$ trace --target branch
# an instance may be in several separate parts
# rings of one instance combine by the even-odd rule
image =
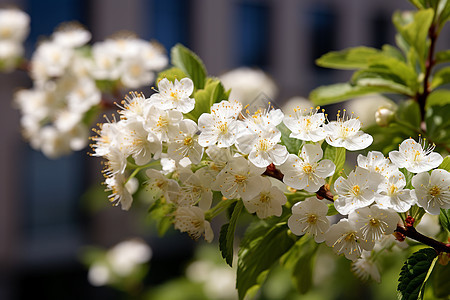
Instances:
[[[408,224],[407,223],[406,228],[399,225],[397,225],[397,227],[395,231],[403,235],[421,243],[429,246],[433,248],[439,253],[443,252],[450,253],[450,246],[449,244],[445,244],[424,235],[418,232],[412,225]]]

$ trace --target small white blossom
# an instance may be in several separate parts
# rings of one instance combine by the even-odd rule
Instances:
[[[388,178],[393,174],[398,172],[398,167],[391,163],[389,159],[384,157],[383,153],[376,151],[369,151],[366,157],[361,154],[358,155],[357,160],[358,166],[367,170],[372,173],[377,173],[387,178]]]
[[[204,238],[207,242],[211,242],[214,236],[211,226],[209,222],[205,220],[205,214],[203,210],[196,206],[189,207],[178,207],[174,214],[174,227],[182,232],[187,232],[191,238],[197,240],[200,236],[204,236]]]
[[[266,109],[261,107],[252,114],[247,110],[244,115],[242,113],[243,121],[239,122],[240,125],[239,134],[244,134],[246,135],[250,133],[260,134],[261,132],[268,131],[277,126],[282,122],[284,116],[283,112],[279,109],[274,109],[269,102],[268,105],[270,106]]]
[[[368,281],[369,277],[378,283],[382,282],[381,281],[381,277],[377,266],[370,256],[372,251],[363,250],[360,258],[359,258],[351,264],[351,269],[360,280],[364,281]]]
[[[18,9],[10,8],[4,8],[0,10],[0,40],[10,40],[19,43],[23,42],[28,34],[29,28],[30,19],[29,15],[22,11]]]
[[[199,145],[197,132],[198,130],[197,124],[193,121],[188,119],[186,119],[179,122],[179,130],[173,137],[170,141],[168,147],[167,154],[172,158],[177,161],[179,161],[183,158],[188,157],[193,164],[197,164],[201,161],[203,154],[204,148]]]
[[[362,237],[356,228],[346,219],[341,219],[338,223],[331,226],[329,230],[325,234],[325,241],[328,247],[332,247],[333,251],[339,255],[344,254],[347,259],[354,261],[360,256],[363,249],[361,242]]]
[[[440,213],[440,209],[450,209],[450,174],[448,171],[441,169],[436,169],[431,172],[431,176],[428,172],[419,173],[412,178],[412,184],[415,189],[412,191],[411,195],[418,201],[418,205],[426,210],[425,211],[433,215],[437,215]]]
[[[188,206],[195,205],[198,201],[198,206],[203,210],[207,210],[211,207],[213,194],[211,188],[212,178],[205,173],[205,168],[200,169],[194,173],[188,168],[187,168],[180,171],[179,178],[182,183],[180,194],[177,204],[181,206]]]
[[[325,184],[325,178],[332,175],[335,170],[335,166],[333,162],[326,159],[319,162],[319,161],[323,156],[323,152],[320,145],[310,144],[303,145],[303,147],[299,157],[293,154],[289,154],[285,163],[279,168],[284,175],[283,182],[288,185],[296,189],[304,189],[309,192],[317,192],[321,186]]]
[[[406,185],[406,180],[403,174],[399,171],[393,173],[379,184],[377,194],[375,194],[375,201],[380,205],[386,208],[391,208],[397,212],[405,212],[409,210],[411,206],[415,204],[415,199],[411,195],[409,189],[403,189]]]
[[[281,216],[282,212],[282,206],[287,202],[287,198],[281,190],[274,186],[272,186],[270,180],[264,177],[261,180],[261,184],[260,193],[252,199],[247,200],[243,200],[243,204],[250,213],[256,213],[259,218],[262,219],[272,216]]]
[[[152,104],[144,114],[145,118],[144,128],[149,132],[153,133],[160,141],[165,142],[169,141],[170,137],[174,136],[179,130],[179,123],[183,118],[182,113],[178,111],[174,110],[163,110]]]
[[[72,22],[72,23],[63,24],[63,26],[60,26],[57,31],[54,32],[52,36],[55,43],[67,48],[73,48],[80,47],[86,44],[91,38],[91,33],[85,29],[81,25]]]
[[[346,215],[357,209],[368,206],[374,202],[375,197],[375,193],[381,180],[379,177],[374,177],[368,170],[358,167],[350,173],[346,179],[341,176],[334,182],[334,187],[339,197],[333,202],[336,209],[340,214]]]
[[[292,216],[288,220],[288,226],[295,235],[303,235],[306,233],[312,234],[316,242],[320,243],[325,240],[324,235],[330,227],[329,221],[326,217],[328,210],[328,206],[324,203],[320,201],[315,197],[311,197],[296,203],[292,208]]]
[[[162,145],[155,135],[146,131],[143,127],[142,122],[138,122],[127,122],[123,125],[122,129],[121,142],[121,147],[123,147],[123,151],[128,155],[131,155],[137,165],[144,165],[150,162],[151,158],[158,159],[162,151]]]
[[[149,100],[151,104],[156,105],[162,109],[174,109],[179,111],[183,113],[187,113],[194,109],[195,103],[195,99],[190,97],[193,92],[194,88],[193,81],[189,78],[184,78],[179,81],[177,79],[172,83],[166,78],[162,78],[158,83],[158,87],[159,91],[151,96]]]
[[[149,179],[144,183],[147,185],[147,189],[154,193],[154,198],[156,199],[160,198],[160,195],[163,195],[166,200],[171,203],[177,200],[180,195],[180,187],[177,181],[170,179],[163,175],[160,171],[153,169],[147,169],[146,174]]]
[[[127,179],[122,173],[117,173],[107,178],[106,177],[105,182],[107,187],[106,191],[111,191],[111,193],[108,197],[110,202],[117,206],[120,202],[122,210],[129,210],[133,201],[132,195],[126,186]]]
[[[217,147],[224,148],[229,147],[235,143],[238,126],[238,124],[236,120],[242,109],[242,104],[236,101],[226,101],[224,100],[219,103],[214,104],[211,109],[211,114],[203,113],[198,120],[198,126],[201,132],[198,141],[201,146],[205,147],[213,145],[217,143]]]
[[[145,69],[145,63],[142,57],[136,56],[138,57],[131,58],[126,60],[122,60],[119,65],[119,68],[121,72],[120,80],[123,85],[129,88],[137,88],[143,86],[149,85],[155,80],[155,75],[152,70]]]
[[[377,205],[373,205],[370,207],[364,207],[356,210],[349,214],[348,220],[357,228],[361,237],[360,243],[364,244],[364,249],[369,250],[373,249],[375,242],[380,240],[385,235],[393,234],[399,219],[397,213],[392,210],[383,208]]]
[[[416,173],[425,172],[437,167],[441,164],[443,160],[442,156],[438,153],[432,152],[434,149],[434,145],[429,147],[425,150],[425,140],[422,145],[411,138],[410,138],[403,141],[399,146],[399,151],[392,151],[389,153],[389,157],[392,162],[400,168],[406,168],[409,172]],[[420,138],[418,142],[421,142]]]
[[[139,239],[131,239],[119,243],[109,250],[106,255],[106,258],[112,271],[118,276],[125,277],[131,274],[136,268],[138,266],[147,262],[151,259],[152,255],[152,251],[150,247],[143,241]]]
[[[345,109],[344,114],[341,118],[338,112],[337,118],[338,117],[337,121],[333,121],[325,125],[324,128],[327,135],[326,142],[330,145],[336,147],[343,147],[348,150],[352,151],[361,150],[366,148],[372,144],[373,140],[372,136],[360,130],[361,126],[361,122],[356,118],[349,118],[345,121]]]
[[[145,122],[145,118],[144,113],[149,107],[148,103],[143,93],[133,92],[129,92],[129,95],[126,95],[124,99],[121,103],[119,113],[121,115],[121,119],[124,119],[130,121],[134,121]]]
[[[317,113],[318,108],[317,106],[316,111],[311,110],[310,114],[304,114],[308,111],[306,109],[302,110],[298,108],[294,108],[294,115],[290,115],[285,117],[283,121],[286,126],[291,130],[290,138],[294,138],[299,139],[305,141],[310,141],[317,142],[322,140],[326,138],[326,134],[323,126],[325,121],[325,117],[324,113]]]
[[[266,170],[263,168],[259,168],[250,163],[243,157],[236,157],[229,161],[225,168],[218,174],[213,185],[213,189],[221,191],[226,198],[232,199],[240,197],[245,200],[249,200],[255,197],[259,192],[261,188],[261,174]]]

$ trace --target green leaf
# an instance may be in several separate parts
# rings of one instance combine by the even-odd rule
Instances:
[[[439,217],[439,221],[442,227],[449,232],[450,232],[450,209],[441,209]]]
[[[378,88],[382,90],[384,92],[390,92],[413,96],[414,93],[415,92],[408,87],[388,79],[382,78],[375,78],[371,77],[373,78],[365,78],[359,79],[355,82],[358,86],[370,88]]]
[[[350,99],[356,97],[374,93],[390,92],[392,90],[387,88],[378,86],[360,86],[352,85],[348,83],[339,83],[326,86],[321,86],[313,90],[309,95],[309,99],[316,105],[325,105],[339,102]]]
[[[437,12],[439,16],[439,22],[441,26],[442,27],[450,18],[450,1],[446,0],[442,0],[439,2],[439,6]]]
[[[172,214],[175,210],[175,206],[171,203],[167,203],[165,200],[160,198],[155,201],[149,209],[149,213],[152,220],[156,221],[157,225],[158,233],[162,237],[172,225],[172,221],[173,217]]]
[[[339,69],[357,69],[367,67],[370,59],[376,59],[383,55],[380,50],[372,48],[366,47],[356,47],[354,48],[350,48],[339,51],[331,52],[328,53],[316,60],[317,65],[323,67]]]
[[[281,134],[281,142],[287,149],[289,153],[297,155],[301,147],[303,142],[301,140],[294,138],[290,138],[291,131],[288,129],[284,123],[281,123],[276,127],[280,130]]]
[[[410,126],[414,128],[420,128],[421,119],[421,115],[420,108],[417,102],[411,99],[409,99],[409,100],[401,102],[397,110],[395,115],[397,123],[398,122],[405,123]]]
[[[335,207],[334,204],[335,203],[332,203],[328,204],[328,209],[327,216],[332,216],[338,214],[338,212]]]
[[[334,163],[336,167],[335,172],[329,179],[328,183],[331,187],[334,182],[340,175],[343,169],[345,163],[346,157],[346,149],[342,147],[334,147],[327,144],[325,148],[324,155],[323,159],[328,159],[334,162]]]
[[[441,169],[443,169],[449,172],[450,172],[450,155],[447,155],[444,159],[442,163],[440,164],[438,168]]]
[[[285,222],[280,223],[273,225],[268,222],[261,222],[252,226],[248,229],[239,249],[239,254],[237,276],[237,286],[239,299],[243,299],[250,289],[254,290],[258,288],[265,279],[270,268],[279,260],[281,256],[291,248],[295,241],[288,235],[288,228]]]
[[[194,110],[185,115],[196,122],[202,113],[210,113],[211,106],[215,103],[228,99],[228,92],[226,92],[220,80],[213,78],[208,78],[205,85],[204,89],[200,89],[194,92],[195,104]]]
[[[430,87],[432,89],[434,89],[442,85],[449,84],[450,82],[450,67],[444,67],[435,73],[433,76]]]
[[[232,267],[233,257],[233,252],[234,236],[237,220],[241,212],[243,207],[243,201],[238,201],[234,208],[231,218],[229,223],[223,225],[220,232],[219,241],[219,247],[223,257],[226,261],[229,266]]]
[[[194,83],[195,89],[203,89],[205,85],[207,73],[204,65],[200,58],[193,52],[187,48],[180,44],[176,44],[171,50],[171,61],[174,66],[180,69],[191,78]]]
[[[444,300],[445,299],[449,300],[448,299],[450,292],[450,263],[445,266],[440,264],[436,264],[434,268],[433,273],[432,283],[434,295],[440,299]]]
[[[291,277],[299,293],[304,294],[309,291],[313,284],[313,268],[319,244],[315,242],[313,238],[309,236],[302,236],[286,254],[282,257],[280,261],[283,266],[291,271]]]
[[[432,106],[443,106],[447,104],[450,104],[450,90],[444,89],[439,89],[441,90],[436,90],[429,94],[426,101],[426,109],[427,109]]]
[[[436,53],[435,58],[436,63],[450,62],[450,49],[447,50],[441,51]]]
[[[427,40],[428,35],[428,31],[432,23],[434,15],[434,10],[430,8],[422,10],[416,12],[411,21],[411,18],[405,18],[405,16],[400,13],[395,13],[393,19],[398,31],[409,45],[413,47],[417,53],[421,63],[421,65],[424,65],[428,45]]]
[[[176,78],[177,79],[179,80],[188,76],[180,69],[176,67],[173,67],[159,72],[157,78],[156,83],[159,83],[160,80],[164,78],[167,78],[169,81],[174,82]]]
[[[408,0],[419,9],[424,9],[426,7],[425,2],[425,0]]]
[[[446,145],[450,145],[450,117],[449,119],[450,111],[450,103],[443,106],[433,106],[429,107],[426,111],[425,117],[425,121],[427,130],[427,136],[431,140],[437,144],[440,143]]]
[[[412,179],[414,175],[414,173],[410,172],[404,168],[400,168],[400,171],[404,174],[406,182],[406,184],[405,188],[409,189],[413,189],[412,183]]]
[[[431,272],[438,257],[436,251],[432,248],[424,248],[412,254],[406,261],[401,270],[397,289],[400,293],[402,300],[419,299],[423,299],[423,291],[427,280]]]
[[[385,56],[394,58],[398,60],[399,61],[405,62],[405,58],[401,51],[399,49],[392,46],[388,44],[386,44],[382,46],[382,51]]]

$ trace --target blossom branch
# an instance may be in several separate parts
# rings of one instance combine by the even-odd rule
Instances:
[[[433,248],[438,252],[443,252],[450,253],[450,246],[449,244],[445,244],[424,235],[418,232],[412,224],[407,223],[405,227],[398,225],[395,231],[395,232],[399,233],[403,235],[421,243],[429,246]]]

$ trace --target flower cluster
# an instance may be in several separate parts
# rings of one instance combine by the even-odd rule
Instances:
[[[40,150],[48,157],[55,158],[84,148],[88,144],[89,128],[102,104],[102,91],[112,92],[151,84],[154,80],[154,72],[163,68],[169,60],[160,46],[137,38],[131,34],[121,34],[90,46],[87,44],[91,38],[91,33],[76,23],[67,23],[60,26],[49,39],[41,42],[32,56],[30,64],[30,75],[33,80],[33,88],[18,91],[15,96],[15,102],[22,114],[21,121],[24,135],[34,149]]]
[[[21,58],[24,53],[24,49],[22,44],[28,35],[30,19],[27,14],[17,9],[11,8],[4,9],[0,9],[0,70],[10,72],[19,64]]]

